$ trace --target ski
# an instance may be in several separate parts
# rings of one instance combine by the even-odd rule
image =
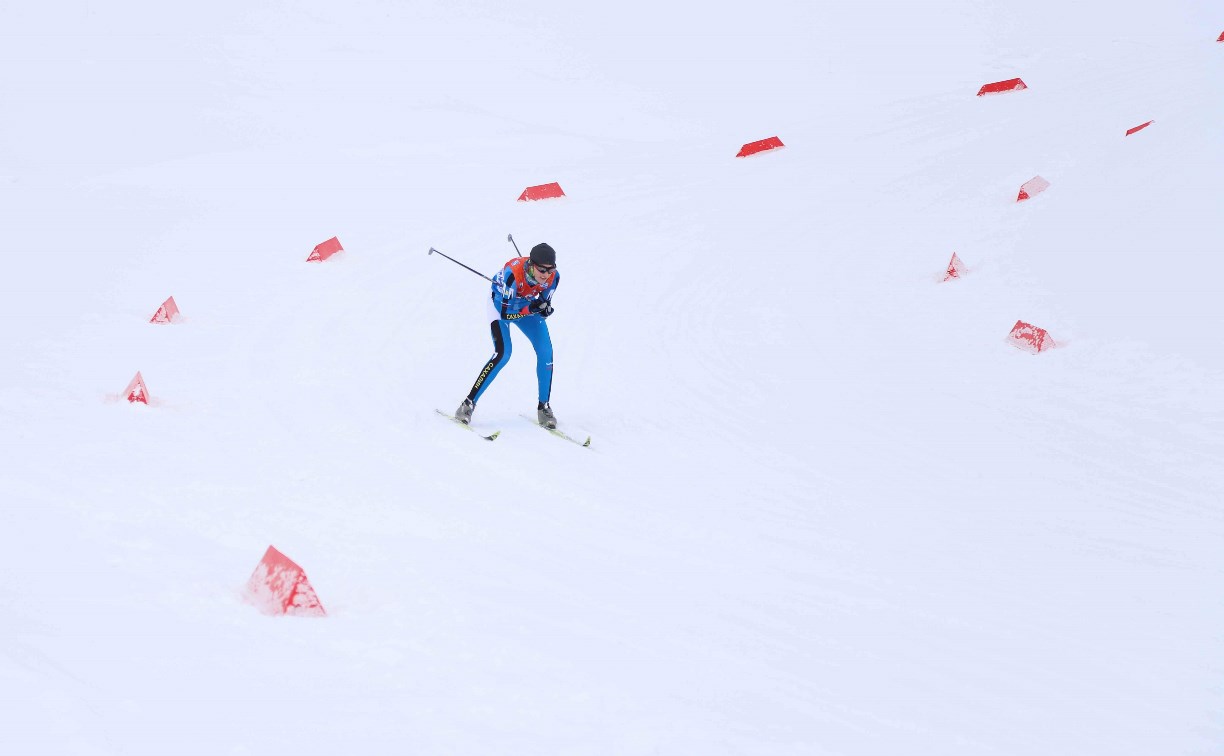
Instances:
[[[588,434],[584,442],[579,440],[558,429],[551,429],[539,424],[538,420],[522,413],[520,417],[553,435],[588,449],[591,444],[591,438]]]
[[[440,415],[449,419],[456,424],[480,436],[486,440],[493,441],[499,437],[501,430],[494,431],[491,435],[487,435],[468,424],[464,423],[456,418],[453,414],[445,412],[439,409],[434,410]]]

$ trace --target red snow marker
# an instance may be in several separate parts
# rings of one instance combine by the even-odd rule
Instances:
[[[1026,200],[1044,191],[1050,186],[1049,182],[1040,176],[1036,176],[1023,184],[1018,194],[1016,201],[1019,202]]]
[[[245,595],[246,600],[257,607],[262,613],[272,615],[327,616],[301,567],[270,545],[247,583]]]
[[[321,262],[326,260],[337,252],[344,251],[337,237],[332,238],[316,246],[308,257],[306,262]]]
[[[143,403],[148,405],[148,391],[140,372],[138,371],[135,376],[124,391],[124,395],[130,403]]]
[[[745,143],[735,157],[739,158],[745,157],[762,152],[781,148],[785,146],[776,135],[769,138],[746,144]]]
[[[1036,354],[1054,347],[1054,342],[1046,330],[1018,320],[1008,336],[1009,342],[1017,348]]]
[[[1129,129],[1125,132],[1125,136],[1129,136],[1141,130],[1155,122],[1151,120],[1147,122]]]
[[[956,253],[954,252],[948,265],[943,281],[947,281],[951,279],[957,279],[963,277],[966,271],[963,263]]]
[[[172,296],[163,303],[150,320],[151,323],[166,324],[173,323],[180,313]]]
[[[1224,42],[1224,33],[1221,33],[1221,34],[1217,40],[1217,42]]]
[[[554,182],[552,183],[527,187],[519,197],[517,201],[533,201],[551,198],[557,198],[565,196],[564,192],[559,185],[559,183]]]
[[[991,83],[982,86],[977,94],[978,97],[988,94],[995,94],[1019,90],[1027,89],[1027,85],[1019,78],[1015,78],[1009,80]]]

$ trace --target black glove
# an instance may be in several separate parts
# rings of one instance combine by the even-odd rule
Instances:
[[[543,318],[547,318],[552,314],[554,310],[551,302],[545,299],[537,299],[530,303],[528,308],[531,313],[538,314]]]

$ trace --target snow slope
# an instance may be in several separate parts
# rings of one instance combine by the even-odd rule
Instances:
[[[1208,3],[984,3],[713,6],[627,2],[595,9],[542,0],[519,3],[217,3],[188,9],[130,1],[114,8],[76,0],[0,13],[0,204],[5,210],[0,336],[0,752],[16,754],[422,753],[521,754],[1209,754],[1223,751],[1224,369],[1218,228],[1224,170],[1224,16]],[[490,351],[482,281],[427,251],[431,245],[489,274],[514,254],[507,232],[522,246],[551,242],[564,278],[550,325],[557,351],[553,404],[564,428],[594,437],[590,450],[559,442],[518,417],[534,408],[533,355],[525,339],[478,407],[477,423],[503,435],[490,445],[435,416],[458,405]],[[303,564],[330,617],[266,618],[242,601],[241,587],[270,543]],[[1059,348],[1030,356],[1004,341],[1018,318],[1049,329]],[[337,234],[347,251],[320,266],[303,263],[312,246]],[[117,396],[138,369],[156,401],[143,408]],[[517,203],[522,188],[556,180],[563,200]],[[1020,76],[1028,90],[979,99],[981,84]],[[173,294],[186,319],[169,327],[146,321]],[[785,149],[735,160],[741,144],[776,135]],[[953,250],[970,268],[963,280],[938,283]],[[1038,174],[1051,189],[1018,205],[1018,186]]]

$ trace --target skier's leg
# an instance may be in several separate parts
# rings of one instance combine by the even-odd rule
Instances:
[[[496,350],[479,374],[468,395],[468,399],[476,403],[500,370],[510,359],[512,352],[512,345],[508,328],[506,322],[500,319],[490,322],[491,336]]]
[[[547,324],[542,317],[528,317],[513,321],[529,339],[535,351],[537,364],[536,368],[538,384],[538,399],[540,403],[547,404],[550,398],[553,375],[553,348]]]

